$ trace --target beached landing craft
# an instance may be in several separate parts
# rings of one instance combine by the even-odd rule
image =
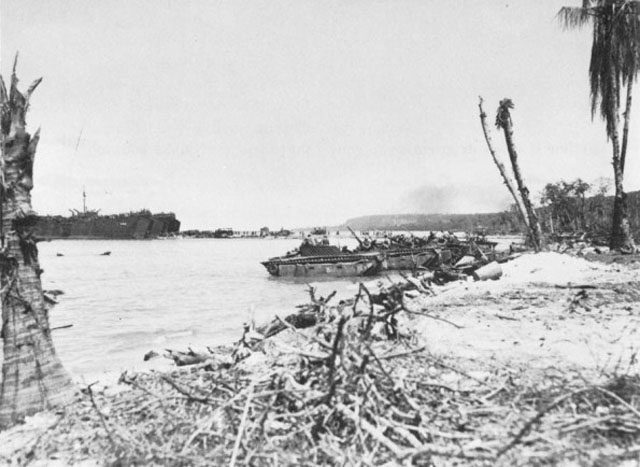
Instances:
[[[271,258],[262,263],[271,275],[284,277],[327,276],[337,277],[352,276],[372,276],[383,270],[397,270],[423,268],[429,268],[441,263],[443,258],[450,259],[451,255],[441,249],[431,247],[409,248],[400,248],[384,250],[373,249],[369,251],[352,252],[340,250],[337,246],[327,245],[315,245],[303,243],[296,252],[284,256]]]
[[[320,244],[310,237],[304,240],[300,247],[284,256],[271,258],[262,263],[271,275],[284,277],[330,276],[334,277],[374,275],[383,270],[404,270],[429,269],[434,270],[444,266],[451,267],[463,258],[474,266],[477,261],[489,262],[495,260],[495,243],[482,239],[461,241],[451,235],[437,239],[397,236],[379,241],[362,240],[352,231],[360,246],[354,251],[330,245],[326,237]]]
[[[441,252],[438,248],[429,247],[427,248],[406,248],[383,250],[381,251],[386,261],[385,269],[394,270],[398,270],[422,268],[428,268],[439,263],[441,259]]]
[[[360,253],[367,252],[377,252],[383,255],[385,259],[385,269],[392,270],[411,270],[419,268],[430,268],[438,265],[451,259],[451,255],[446,249],[446,244],[439,245],[435,244],[431,244],[425,239],[419,239],[407,238],[403,235],[391,237],[385,234],[384,239],[378,239],[370,240],[368,233],[363,241],[351,228],[347,227],[357,241],[359,245],[356,251]],[[422,243],[415,243],[418,241]]]
[[[285,277],[299,277],[322,276],[340,277],[353,276],[372,276],[378,274],[383,268],[383,256],[376,253],[369,253],[358,255],[346,255],[322,257],[300,258],[273,258],[262,263],[270,274],[274,276]]]
[[[344,253],[337,247],[329,245],[309,245],[303,244],[295,253],[280,257],[275,257],[261,263],[271,275],[281,277],[301,277],[324,276],[337,277],[360,276],[372,276],[378,274],[385,266],[384,256],[378,252],[362,253]]]

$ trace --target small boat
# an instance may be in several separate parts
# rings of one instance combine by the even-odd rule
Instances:
[[[326,227],[316,227],[311,230],[310,234],[314,236],[322,236],[327,235],[328,232]]]
[[[234,232],[233,229],[229,228],[220,228],[215,230],[213,234],[213,238],[230,238],[234,236]]]

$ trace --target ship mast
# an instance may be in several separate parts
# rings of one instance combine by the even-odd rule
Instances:
[[[83,213],[85,214],[87,213],[86,202],[86,193],[85,186],[83,186]]]

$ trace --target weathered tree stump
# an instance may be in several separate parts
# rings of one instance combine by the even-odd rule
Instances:
[[[9,92],[0,76],[1,134],[2,151],[0,160],[1,168],[0,192],[1,196],[0,259],[2,318],[2,332],[4,356],[0,394],[0,427],[7,427],[34,413],[70,402],[76,391],[70,377],[63,367],[54,350],[40,278],[42,271],[39,266],[36,243],[32,231],[36,217],[31,206],[30,192],[33,187],[33,164],[39,137],[39,129],[32,137],[25,129],[26,123],[25,119],[31,95],[42,79],[36,80],[23,95],[18,89],[14,63]]]

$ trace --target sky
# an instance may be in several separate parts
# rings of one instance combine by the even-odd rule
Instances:
[[[474,0],[223,0],[2,0],[0,22],[1,71],[8,79],[15,51],[20,51],[18,75],[24,88],[41,75],[45,78],[33,96],[28,121],[29,129],[43,128],[35,166],[34,208],[41,214],[65,214],[82,206],[82,190],[86,188],[88,207],[107,214],[142,209],[176,212],[183,229],[228,227],[247,229],[336,225],[351,217],[368,214],[493,212],[509,207],[510,199],[488,151],[479,122],[478,96],[482,94],[490,123],[501,98],[510,97],[516,104],[512,114],[520,165],[536,201],[545,183],[582,178],[588,181],[612,177],[611,152],[601,119],[590,116],[588,68],[591,41],[589,28],[564,32],[554,16],[562,5],[577,6],[580,0],[512,1]],[[640,111],[633,113],[626,182],[627,191],[640,189]],[[503,136],[493,127],[493,141],[503,161],[508,162]]]

